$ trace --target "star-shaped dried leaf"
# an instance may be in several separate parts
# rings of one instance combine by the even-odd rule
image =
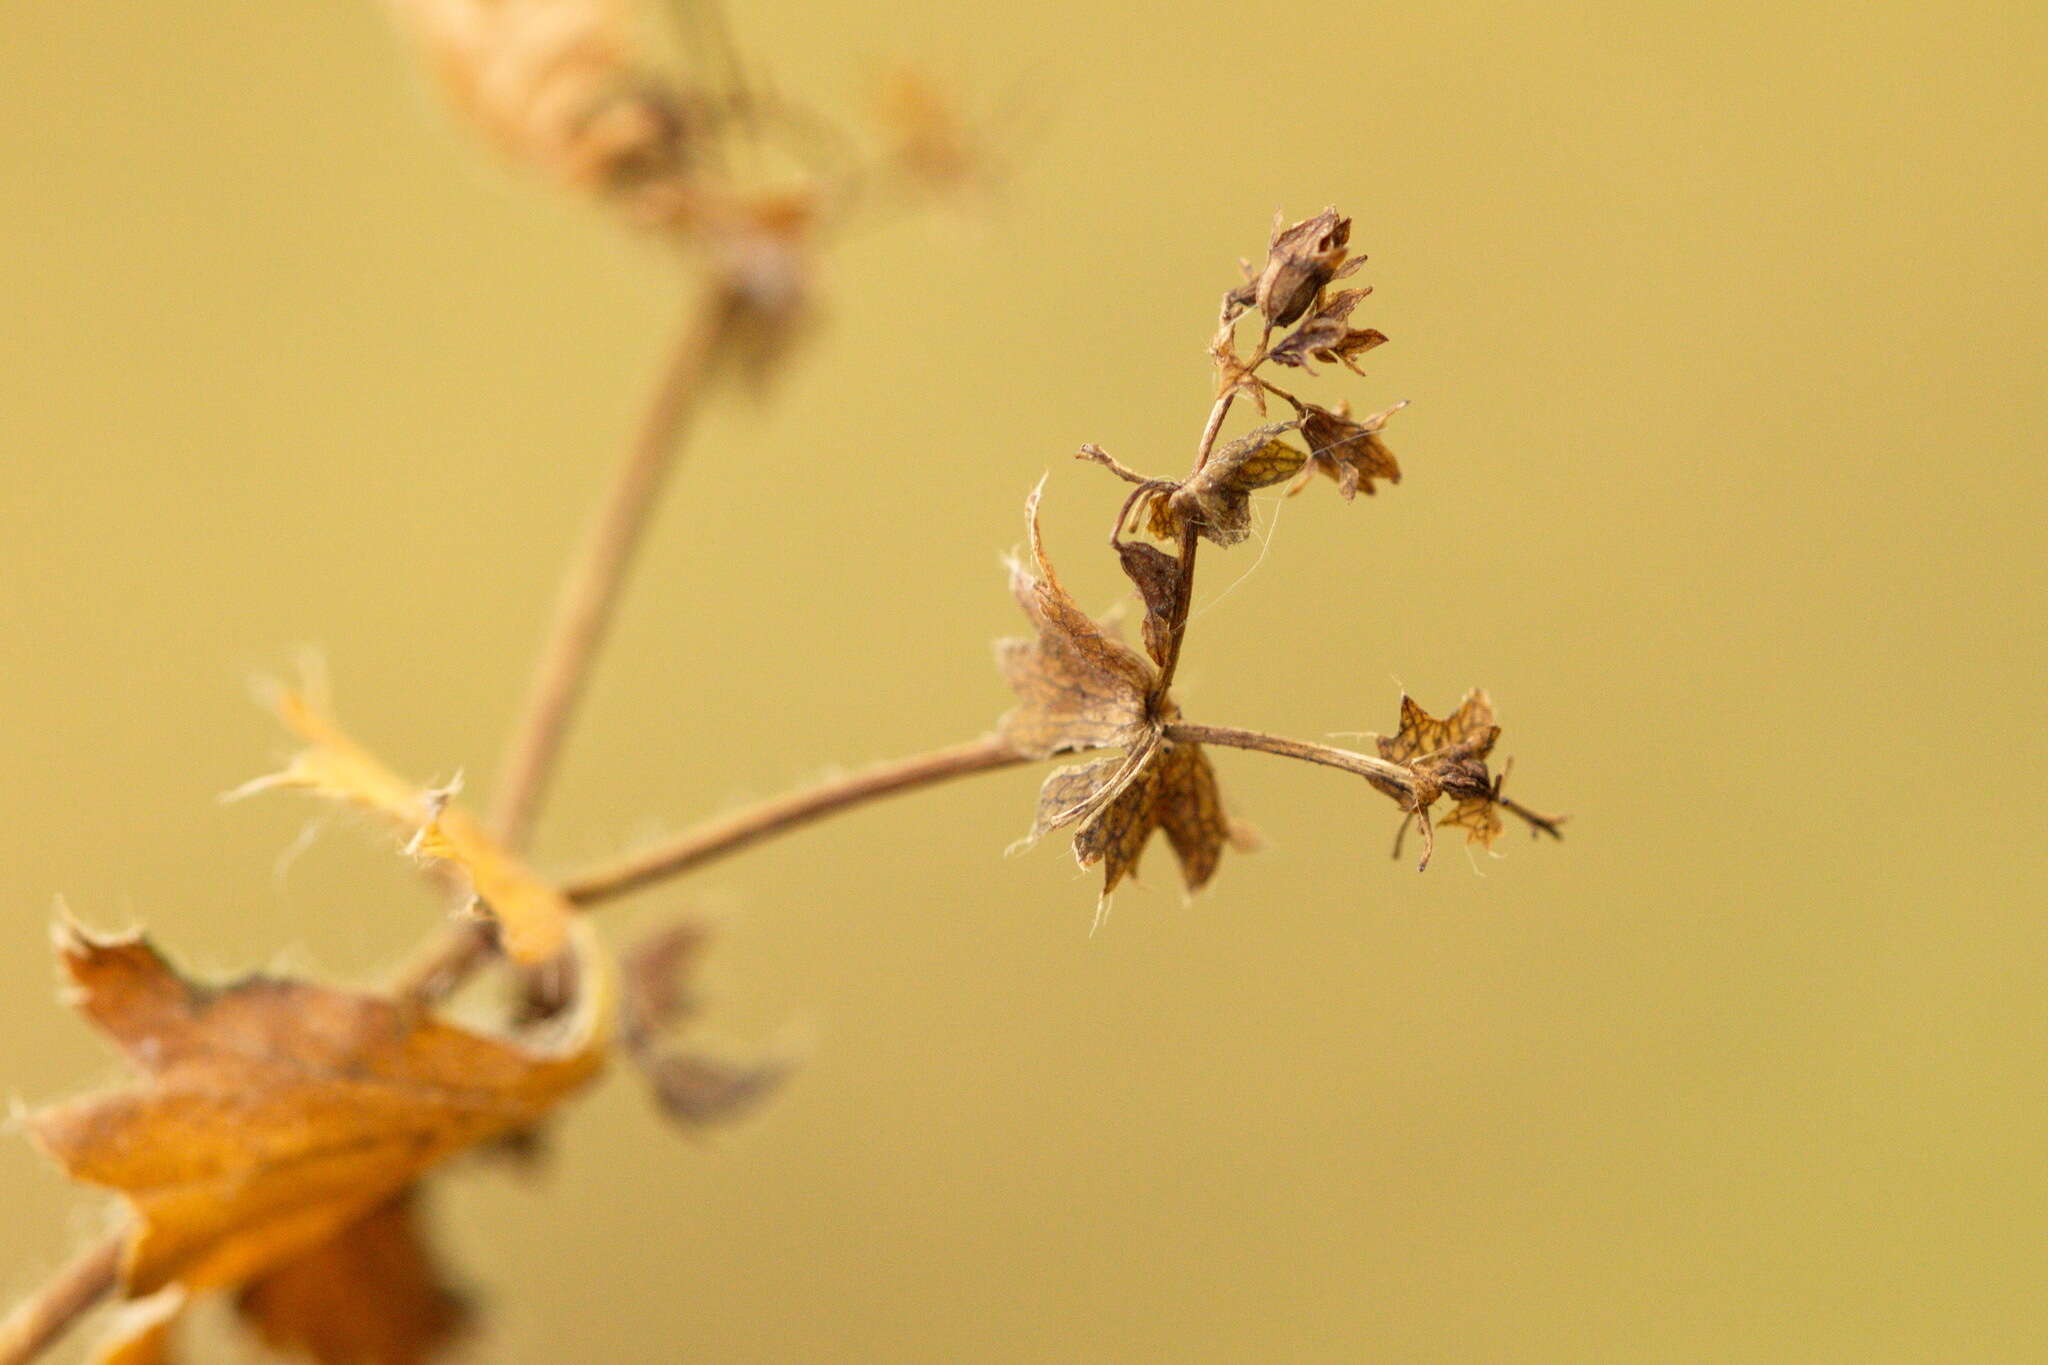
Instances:
[[[1251,528],[1250,493],[1292,479],[1303,469],[1308,454],[1278,438],[1295,427],[1293,422],[1260,427],[1214,451],[1199,470],[1169,492],[1161,492],[1150,499],[1148,529],[1165,540],[1177,538],[1184,527],[1192,525],[1201,536],[1221,546],[1235,545],[1248,537]]]
[[[464,1298],[449,1285],[426,1244],[416,1218],[414,1193],[409,1191],[392,1198],[333,1237],[246,1285],[237,1298],[237,1311],[273,1349],[302,1355],[322,1365],[425,1365],[439,1355],[465,1330],[472,1314]]]
[[[552,1046],[523,1046],[473,1033],[379,997],[259,975],[216,989],[185,980],[139,934],[101,939],[65,923],[56,945],[78,1008],[117,1043],[144,1078],[141,1086],[51,1106],[27,1117],[26,1130],[74,1179],[118,1191],[135,1212],[122,1270],[125,1290],[138,1297],[175,1285],[191,1293],[242,1284],[322,1245],[447,1158],[537,1121],[601,1068],[615,994],[583,931],[575,948],[589,978],[576,1011],[561,1021]]]
[[[1038,758],[1079,750],[1127,746],[1149,734],[1148,696],[1157,677],[1150,663],[1084,612],[1061,586],[1046,557],[1036,518],[1042,484],[1026,501],[1027,529],[1035,575],[1018,562],[1011,565],[1011,588],[1038,633],[1034,639],[1009,639],[997,642],[998,664],[1022,703],[999,720],[1000,735],[1018,752]]]
[[[529,867],[490,838],[473,816],[451,801],[457,787],[428,788],[407,782],[337,726],[320,705],[302,692],[280,688],[273,701],[282,722],[309,746],[291,759],[283,771],[257,779],[228,794],[230,800],[272,788],[298,788],[358,806],[388,819],[407,836],[409,852],[451,864],[467,877],[476,903],[495,922],[506,953],[521,963],[543,962],[561,952],[573,910],[568,901]]]
[[[1434,719],[1409,697],[1402,696],[1401,727],[1395,735],[1376,738],[1381,758],[1404,765],[1412,775],[1406,791],[1381,777],[1368,777],[1368,781],[1420,822],[1425,838],[1429,840],[1429,808],[1444,794],[1460,803],[1447,823],[1467,829],[1469,839],[1491,842],[1488,823],[1497,831],[1498,822],[1490,810],[1498,791],[1485,763],[1499,732],[1490,701],[1482,689],[1470,689],[1455,712],[1445,719]],[[1426,842],[1423,866],[1427,866],[1433,839]],[[1486,810],[1472,809],[1475,802]]]
[[[1349,326],[1349,315],[1372,290],[1368,288],[1344,290],[1331,295],[1293,332],[1272,348],[1269,358],[1281,365],[1305,368],[1310,357],[1325,362],[1336,362],[1362,374],[1355,362],[1357,357],[1386,341],[1388,337],[1374,329],[1355,329]]]
[[[1283,228],[1284,217],[1276,216],[1268,257],[1255,276],[1226,299],[1225,319],[1229,320],[1247,307],[1256,306],[1270,327],[1290,325],[1315,303],[1323,287],[1359,268],[1365,258],[1346,263],[1351,220],[1330,207],[1317,216]]]
[[[685,921],[649,937],[626,956],[623,973],[621,1041],[628,1055],[647,1078],[662,1112],[685,1127],[700,1127],[736,1118],[773,1093],[794,1069],[792,1059],[767,1059],[750,1063],[738,1063],[670,1046],[665,1039],[697,1012],[686,981],[709,937],[702,924]]]
[[[1310,448],[1308,462],[1289,493],[1298,492],[1312,473],[1321,472],[1335,481],[1344,500],[1351,501],[1360,490],[1371,496],[1375,491],[1374,479],[1381,478],[1398,485],[1402,475],[1395,457],[1379,436],[1388,420],[1408,404],[1404,401],[1358,422],[1349,416],[1348,406],[1340,402],[1335,410],[1303,403],[1300,429]]]

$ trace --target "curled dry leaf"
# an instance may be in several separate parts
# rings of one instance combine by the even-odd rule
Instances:
[[[137,1087],[54,1105],[27,1116],[26,1131],[73,1179],[119,1192],[134,1213],[122,1268],[123,1291],[134,1298],[173,1289],[192,1294],[259,1281],[307,1254],[336,1255],[331,1242],[449,1157],[533,1124],[600,1070],[608,1043],[614,991],[585,932],[575,947],[587,979],[576,1012],[562,1020],[550,1046],[524,1046],[474,1033],[379,997],[259,975],[217,989],[186,980],[140,935],[98,938],[67,922],[58,928],[57,947],[76,1007],[117,1044],[142,1077]]]
[[[336,1235],[246,1285],[236,1299],[237,1312],[273,1350],[300,1354],[322,1365],[425,1365],[452,1344],[470,1324],[471,1310],[465,1298],[452,1288],[429,1250],[415,1214],[416,1191],[407,1191],[389,1200]]]
[[[648,1080],[662,1112],[686,1127],[699,1127],[736,1118],[773,1093],[794,1069],[786,1058],[739,1063],[673,1047],[666,1039],[696,1014],[696,1002],[686,983],[709,937],[702,925],[686,921],[650,936],[624,957],[622,976],[622,1047]]]
[[[1375,478],[1398,484],[1402,474],[1394,455],[1379,435],[1389,419],[1408,404],[1404,401],[1359,421],[1350,418],[1348,404],[1340,402],[1334,410],[1307,403],[1298,404],[1301,410],[1300,429],[1310,449],[1306,466],[1289,492],[1298,492],[1311,474],[1319,472],[1333,479],[1345,500],[1351,501],[1360,490],[1371,496],[1375,491]]]
[[[1151,496],[1147,528],[1162,539],[1176,539],[1189,525],[1205,538],[1223,547],[1238,544],[1248,537],[1251,528],[1250,495],[1253,491],[1288,481],[1302,470],[1309,455],[1278,438],[1296,427],[1294,422],[1260,427],[1216,450],[1200,468],[1184,482]]]
[[[228,794],[231,799],[275,788],[302,789],[373,812],[400,828],[412,853],[452,865],[468,879],[476,904],[494,921],[506,953],[521,963],[541,963],[561,952],[573,911],[567,900],[522,861],[491,840],[474,817],[453,802],[454,788],[426,788],[407,782],[339,728],[320,706],[298,691],[279,688],[273,701],[282,723],[310,746],[293,757],[282,771],[259,778]]]
[[[1081,610],[1060,584],[1047,558],[1037,523],[1038,490],[1027,501],[1027,532],[1035,574],[1021,565],[1012,565],[1012,588],[1038,632],[1036,639],[999,642],[998,659],[1021,704],[999,722],[1004,739],[1032,758],[1114,747],[1123,753],[1055,769],[1041,787],[1034,823],[1025,844],[1071,825],[1076,859],[1085,868],[1103,864],[1105,880],[1098,916],[1119,882],[1136,870],[1143,848],[1155,831],[1165,831],[1191,893],[1212,877],[1224,844],[1249,838],[1225,816],[1212,769],[1198,745],[1166,742],[1161,727],[1180,715],[1170,697],[1152,695],[1159,679],[1152,665]],[[1141,590],[1178,561],[1155,550],[1156,560],[1141,554],[1124,561]],[[1148,626],[1157,597],[1147,594]]]

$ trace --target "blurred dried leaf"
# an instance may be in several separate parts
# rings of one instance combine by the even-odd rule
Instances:
[[[470,1323],[471,1311],[464,1297],[449,1287],[417,1224],[414,1192],[408,1191],[388,1200],[329,1239],[245,1285],[237,1299],[237,1311],[273,1350],[300,1354],[322,1365],[425,1365],[450,1346]]]
[[[277,773],[258,778],[228,794],[230,799],[278,788],[302,789],[364,808],[394,823],[408,837],[407,851],[451,864],[466,876],[477,904],[495,921],[505,952],[521,963],[540,963],[561,952],[573,910],[566,900],[530,868],[491,839],[474,818],[452,801],[455,787],[427,788],[406,782],[369,751],[343,732],[319,705],[297,690],[277,689],[273,703],[282,722],[309,745]]]
[[[186,981],[138,934],[101,939],[65,922],[56,941],[76,1007],[117,1043],[144,1079],[141,1086],[51,1106],[27,1116],[26,1131],[76,1180],[120,1192],[135,1214],[122,1272],[126,1293],[140,1297],[174,1285],[193,1293],[245,1283],[318,1248],[447,1158],[538,1120],[600,1069],[607,1045],[614,992],[587,935],[579,930],[578,957],[592,981],[548,1048],[527,1047],[469,1032],[383,998],[259,975],[216,989]]]
[[[767,1059],[751,1063],[738,1063],[668,1046],[664,1039],[695,1014],[695,1002],[686,982],[708,940],[707,930],[696,922],[684,921],[650,936],[625,955],[622,965],[622,1045],[650,1084],[659,1105],[668,1116],[685,1126],[698,1127],[736,1118],[773,1093],[794,1069],[789,1059]]]

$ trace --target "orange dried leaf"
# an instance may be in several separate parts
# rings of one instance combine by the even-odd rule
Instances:
[[[613,992],[606,973],[592,970],[595,947],[579,933],[578,957],[588,981],[576,1012],[562,1021],[555,1045],[542,1050],[479,1035],[375,996],[258,975],[218,989],[186,981],[139,934],[101,939],[65,923],[56,942],[77,1008],[115,1041],[143,1078],[140,1086],[51,1106],[27,1117],[26,1130],[74,1179],[120,1192],[135,1214],[122,1271],[127,1292],[143,1296],[173,1285],[191,1292],[242,1284],[322,1245],[448,1157],[534,1123],[599,1070],[607,1044]]]
[[[278,689],[274,706],[285,725],[309,745],[281,771],[246,784],[229,795],[235,797],[275,788],[298,788],[364,808],[394,823],[407,836],[409,852],[448,863],[465,874],[476,901],[495,922],[506,954],[523,963],[543,962],[561,952],[573,910],[568,901],[521,860],[496,844],[469,813],[453,803],[454,787],[426,788],[406,781],[339,728],[321,708],[299,691]]]
[[[299,1353],[323,1365],[425,1365],[445,1350],[469,1324],[470,1310],[464,1298],[450,1287],[427,1246],[415,1215],[415,1195],[409,1192],[393,1197],[334,1236],[246,1285],[237,1299],[237,1311],[274,1350]]]

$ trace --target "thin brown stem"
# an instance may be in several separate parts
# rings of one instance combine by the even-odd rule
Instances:
[[[571,877],[559,889],[573,903],[584,906],[612,899],[738,851],[757,842],[873,800],[968,775],[1010,767],[1029,761],[996,735],[895,761],[762,802],[702,823],[650,847]],[[393,993],[417,1005],[429,1005],[459,987],[491,951],[488,940],[472,924],[453,925],[401,971]]]
[[[669,359],[627,453],[595,513],[564,579],[529,689],[505,749],[486,823],[502,844],[516,851],[526,845],[578,699],[614,613],[620,590],[686,428],[715,376],[728,331],[748,304],[731,286],[714,281],[697,304]]]
[[[49,1281],[15,1306],[0,1325],[0,1365],[24,1365],[57,1340],[70,1325],[112,1291],[117,1282],[126,1235],[119,1232],[91,1246],[59,1270]]]
[[[997,735],[884,764],[851,775],[779,797],[713,819],[616,862],[575,875],[561,885],[562,893],[575,904],[588,905],[615,898],[813,821],[881,798],[959,777],[1008,767],[1030,761]]]
[[[1176,673],[1189,616],[1199,535],[1191,522],[1183,528],[1178,545],[1179,568],[1166,657],[1161,666],[1159,679],[1153,690],[1154,704],[1165,697]],[[1237,390],[1234,386],[1222,394],[1213,405],[1201,437],[1191,474],[1198,473],[1209,459],[1223,422],[1234,401]]]
[[[1561,841],[1563,837],[1560,826],[1567,817],[1563,816],[1550,816],[1539,813],[1509,798],[1496,797],[1496,804],[1516,815],[1532,827],[1532,833],[1548,834],[1553,838]]]
[[[1413,777],[1408,769],[1383,759],[1350,751],[1239,728],[1173,722],[1164,727],[1167,738],[1181,742],[1202,743],[1249,749],[1329,766],[1394,785],[1405,793],[1413,790]]]

